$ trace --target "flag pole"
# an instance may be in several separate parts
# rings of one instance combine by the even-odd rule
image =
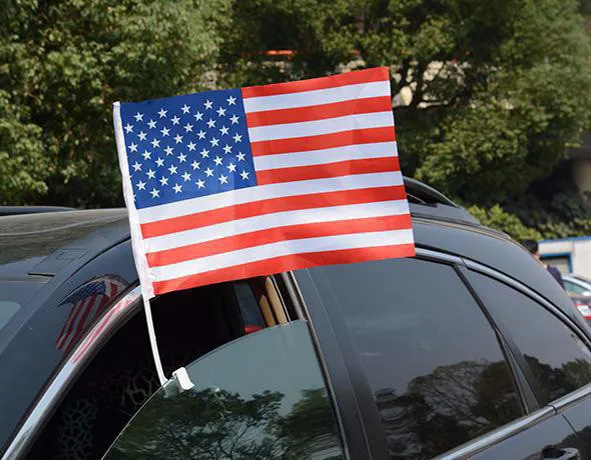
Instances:
[[[144,310],[145,312],[149,338],[155,366],[160,383],[161,387],[168,381],[164,373],[160,356],[156,337],[150,302],[146,296],[143,296]]]

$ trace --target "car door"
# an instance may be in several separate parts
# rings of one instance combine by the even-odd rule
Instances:
[[[565,419],[551,408],[537,408],[528,383],[498,329],[466,284],[457,267],[463,261],[443,254],[419,250],[417,258],[368,262],[363,264],[317,267],[296,275],[313,320],[316,311],[328,311],[354,381],[358,399],[366,404],[363,422],[374,424],[365,433],[377,432],[374,422],[378,420],[385,450],[375,458],[416,459],[437,457],[460,458],[475,456],[486,458],[560,458],[551,455],[578,454],[575,434]]]

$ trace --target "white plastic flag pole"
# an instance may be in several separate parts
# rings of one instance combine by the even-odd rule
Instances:
[[[144,296],[144,309],[147,323],[149,339],[155,365],[161,387],[168,381],[164,373],[160,356],[155,332],[154,325],[150,303],[149,299]]]

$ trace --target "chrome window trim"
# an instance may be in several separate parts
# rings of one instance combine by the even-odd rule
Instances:
[[[467,458],[495,445],[555,415],[555,408],[547,406],[539,410],[495,430],[460,446],[435,458],[442,459],[449,460],[461,458]]]
[[[439,252],[433,250],[417,247],[415,249],[416,256],[419,258],[436,261],[451,263],[463,266],[465,265],[464,260],[460,257],[445,253]]]
[[[589,347],[591,347],[591,341],[581,328],[575,323],[564,313],[557,307],[540,295],[527,286],[516,280],[491,268],[476,262],[469,259],[463,259],[464,265],[470,269],[479,273],[489,276],[510,286],[523,294],[528,296],[545,307],[566,324],[570,328],[577,333],[577,336]]]
[[[141,291],[139,285],[120,298],[110,310],[98,320],[96,324],[88,331],[84,339],[80,341],[41,396],[11,442],[1,460],[16,460],[25,452],[31,442],[48,419],[63,393],[65,386],[77,375],[83,370],[89,358],[97,347],[103,344],[102,338],[111,333],[119,324],[119,320],[130,311],[129,307],[141,297]]]
[[[577,404],[583,400],[591,396],[591,383],[590,383],[566,395],[551,402],[550,405],[558,411],[562,411],[568,408]]]

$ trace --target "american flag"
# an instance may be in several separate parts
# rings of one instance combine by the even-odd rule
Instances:
[[[328,77],[294,82],[192,94],[136,103],[114,103],[114,121],[126,203],[129,210],[134,254],[144,294],[149,298],[166,292],[207,284],[321,265],[415,255],[410,216],[398,160],[387,68],[376,68]]]
[[[56,347],[61,350],[67,353],[74,346],[96,319],[110,303],[114,299],[125,289],[126,284],[124,281],[114,277],[107,276],[88,281],[77,289],[60,304],[60,307],[64,306],[71,305],[71,310],[64,324],[56,341]]]

